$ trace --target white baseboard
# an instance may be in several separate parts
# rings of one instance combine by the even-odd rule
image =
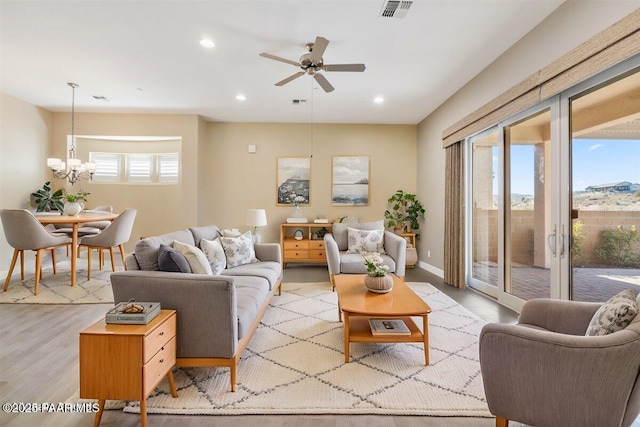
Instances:
[[[418,261],[418,266],[423,269],[441,278],[444,278],[444,271],[440,269],[422,261]]]

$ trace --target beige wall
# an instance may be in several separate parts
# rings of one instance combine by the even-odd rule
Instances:
[[[279,226],[291,213],[292,207],[276,206],[276,163],[278,157],[307,157],[312,155],[310,193],[310,205],[302,207],[302,214],[309,219],[322,214],[331,220],[344,215],[357,215],[362,222],[381,219],[387,206],[387,199],[398,189],[415,193],[417,176],[416,151],[416,125],[345,125],[313,124],[313,145],[311,141],[310,124],[220,123],[209,123],[207,142],[201,160],[204,164],[202,176],[205,182],[200,193],[203,223],[215,223],[223,228],[234,227],[246,230],[244,225],[247,208],[263,208],[267,210],[268,226],[262,230],[263,240],[275,242],[279,240]],[[371,188],[370,205],[365,207],[331,207],[331,172],[332,156],[343,156],[347,155],[370,155],[370,184]],[[248,154],[248,144],[256,144],[257,154]]]
[[[27,103],[5,94],[0,94],[0,208],[20,209],[29,208],[29,197],[30,193],[42,187],[45,181],[51,179],[45,164],[48,156],[52,123],[52,116],[50,112]],[[14,250],[6,242],[3,231],[0,227],[0,270],[7,271]]]
[[[84,181],[73,186],[66,184],[65,189],[75,192],[82,189],[91,193],[87,204],[89,208],[99,205],[113,205],[116,212],[121,212],[128,208],[135,207],[138,211],[131,239],[125,248],[129,252],[140,237],[168,232],[193,225],[197,223],[198,182],[199,118],[194,115],[104,114],[75,113],[75,135],[100,136],[176,136],[182,138],[181,158],[183,165],[180,185],[125,185],[101,184],[90,181]],[[52,157],[66,158],[66,137],[70,132],[70,113],[53,113]],[[55,188],[63,187],[63,180],[54,180]],[[86,155],[81,160],[88,161]],[[84,151],[80,146],[78,152]]]
[[[444,183],[445,155],[441,145],[442,131],[486,103],[529,76],[629,14],[638,8],[638,1],[588,1],[569,0],[563,4],[551,15],[462,88],[418,125],[418,188],[417,193],[420,199],[428,201],[430,206],[422,238],[418,243],[418,252],[420,261],[425,262],[436,269],[442,270],[444,266]],[[431,258],[426,258],[427,251],[431,251]]]

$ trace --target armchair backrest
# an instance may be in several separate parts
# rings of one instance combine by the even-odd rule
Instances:
[[[334,223],[332,227],[332,234],[337,244],[340,251],[344,251],[348,249],[348,235],[347,228],[352,228],[362,230],[369,230],[384,229],[384,220],[377,221],[364,223]]]

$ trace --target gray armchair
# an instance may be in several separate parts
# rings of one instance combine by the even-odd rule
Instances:
[[[383,220],[366,223],[333,223],[332,232],[325,234],[324,239],[326,254],[332,289],[335,289],[334,276],[340,274],[363,274],[367,273],[366,267],[362,255],[355,253],[347,253],[348,245],[348,232],[347,228],[352,228],[360,230],[377,230],[384,229],[384,225]],[[402,279],[405,275],[406,261],[406,241],[400,236],[388,231],[384,231],[384,253],[382,257],[385,265],[389,266],[389,271]]]
[[[479,347],[481,369],[488,406],[491,413],[497,416],[496,426],[507,426],[510,420],[540,427],[555,426],[571,427],[596,426],[626,427],[631,425],[640,411],[640,315],[636,317],[626,329],[603,336],[584,336],[591,319],[602,304],[544,299],[535,299],[526,302],[516,325],[486,324],[481,333]]]

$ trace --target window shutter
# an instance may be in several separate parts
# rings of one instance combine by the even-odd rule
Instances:
[[[179,182],[179,157],[178,153],[167,153],[158,155],[158,182],[175,183]]]
[[[93,181],[106,182],[119,182],[121,179],[121,154],[102,153],[92,152],[90,154],[90,161],[96,163],[96,170],[93,177]]]
[[[152,175],[153,155],[136,154],[126,155],[127,163],[127,169],[126,182],[152,182]]]

